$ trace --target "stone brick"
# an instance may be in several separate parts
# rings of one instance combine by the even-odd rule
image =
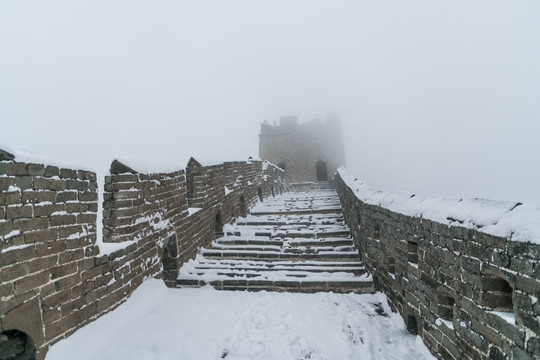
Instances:
[[[27,260],[36,256],[36,249],[33,245],[28,247],[20,248],[21,249],[12,250],[8,252],[4,252],[0,258],[0,267],[12,264],[23,261],[27,261]]]
[[[17,263],[7,267],[2,268],[1,273],[1,277],[2,281],[8,282],[9,281],[20,278],[28,274],[28,270],[26,264],[23,262],[19,263]]]
[[[87,214],[80,213],[76,215],[76,222],[79,224],[95,223],[97,218],[97,214]]]
[[[44,176],[47,177],[52,177],[59,176],[59,168],[55,166],[46,166]]]
[[[78,199],[78,192],[73,190],[68,190],[66,191],[57,192],[56,195],[56,202],[60,203],[64,203],[70,201],[77,201]]]
[[[43,270],[49,269],[58,264],[58,255],[52,255],[50,256],[42,257],[31,260],[27,263],[28,271],[30,273],[34,273],[39,272]]]
[[[67,189],[80,191],[84,191],[88,190],[88,182],[86,181],[71,180],[67,180]]]
[[[34,179],[34,184],[33,188],[36,190],[52,190],[57,191],[66,189],[66,184],[64,181],[60,180],[45,178],[41,178],[37,177],[35,178]]]
[[[14,286],[14,294],[17,295],[21,294],[30,290],[35,289],[42,285],[46,284],[49,280],[49,271],[42,271],[42,272],[27,276],[19,280],[15,281]]]
[[[78,178],[76,170],[62,168],[61,170],[60,168],[60,177],[63,179],[76,179]]]
[[[0,161],[0,174],[3,174],[11,176],[20,175],[26,175],[26,164],[24,163],[16,163],[4,162]]]
[[[17,191],[18,192],[5,193],[1,193],[0,191],[0,206],[7,206],[13,204],[19,204],[21,201],[21,196],[22,196],[21,192]]]
[[[7,283],[3,282],[1,283],[0,284],[0,298],[7,297],[13,294],[13,283]]]
[[[15,179],[15,185],[24,191],[27,190],[33,189],[33,185],[34,177],[28,176],[17,176],[13,179]]]
[[[33,214],[33,207],[31,206],[11,206],[6,208],[6,218],[9,219],[28,218],[32,218]]]
[[[69,213],[76,213],[87,212],[88,210],[88,204],[86,203],[69,203],[67,204],[66,205],[66,211]]]
[[[85,192],[81,192],[78,194],[80,202],[81,201],[90,202],[99,200],[98,199],[98,194],[95,192],[91,191],[87,191]]]
[[[62,264],[75,261],[82,259],[84,255],[83,250],[79,248],[80,249],[76,249],[63,252],[59,255],[59,263]]]
[[[34,216],[37,217],[49,217],[52,213],[57,212],[61,212],[65,211],[65,205],[63,204],[53,204],[49,205],[42,205],[34,206]]]
[[[27,174],[31,176],[43,176],[45,173],[45,166],[41,164],[27,164]]]
[[[54,202],[56,193],[52,191],[25,191],[22,195],[22,202],[25,203],[29,203]]]
[[[520,290],[526,293],[536,295],[540,294],[540,278],[539,280],[530,278],[526,276],[517,276],[516,278],[515,285],[515,289]]]
[[[18,219],[14,220],[14,228],[18,229],[24,232],[28,231],[32,231],[46,229],[48,228],[48,219],[46,218],[33,218],[29,219]]]
[[[81,282],[81,278],[79,274],[80,273],[75,273],[62,278],[61,278],[55,281],[54,282],[56,290],[59,291],[71,288],[72,287]]]
[[[54,255],[59,253],[65,250],[66,249],[66,245],[65,241],[51,241],[53,242],[48,242],[44,244],[40,244],[36,245],[36,253],[38,257]]]
[[[76,216],[72,215],[51,215],[50,218],[50,222],[51,226],[56,226],[69,225],[76,224]]]
[[[0,236],[3,236],[8,234],[13,231],[14,228],[12,219],[8,221],[6,221],[0,222]]]
[[[59,261],[60,264],[64,264],[64,265],[57,266],[50,269],[51,275],[51,280],[67,276],[76,272],[77,272],[78,268],[77,263],[73,262],[66,264],[62,261]]]
[[[54,228],[51,228],[47,229],[43,229],[38,231],[26,232],[24,233],[25,243],[30,244],[30,243],[45,242],[51,241],[56,239],[57,237],[57,230]]]

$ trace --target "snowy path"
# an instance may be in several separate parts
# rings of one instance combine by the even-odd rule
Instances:
[[[216,239],[210,248],[201,248],[196,258],[185,263],[179,271],[177,287],[197,287],[209,284],[217,289],[232,290],[264,290],[298,292],[316,292],[320,291],[370,293],[374,291],[371,275],[367,274],[353,243],[348,227],[344,222],[337,193],[332,189],[313,189],[309,190],[289,192],[279,196],[267,198],[252,209],[251,214],[224,228],[225,236]]]
[[[67,339],[55,344],[48,353],[46,360],[98,360],[102,359],[127,360],[303,360],[345,360],[350,359],[411,360],[434,359],[418,337],[407,332],[403,321],[399,315],[391,313],[383,294],[367,295],[323,293],[311,294],[298,294],[267,292],[241,292],[217,291],[209,287],[194,289],[167,289],[161,280],[149,280],[141,285],[127,302],[114,311],[79,330]]]

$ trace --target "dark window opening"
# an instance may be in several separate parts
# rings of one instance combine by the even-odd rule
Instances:
[[[220,212],[219,211],[216,215],[215,222],[215,234],[216,238],[223,236],[224,233],[223,232],[222,217]]]
[[[374,225],[373,236],[374,239],[380,239],[381,235],[381,227],[378,225]]]
[[[413,264],[418,264],[418,244],[414,242],[408,242],[407,246],[408,254],[408,262],[415,263]]]
[[[415,316],[413,315],[408,315],[406,321],[406,325],[407,329],[410,333],[414,335],[418,335],[418,324]]]
[[[327,170],[327,166],[325,162],[323,161],[318,161],[316,165],[316,170],[317,180],[320,181],[327,181],[328,179]]]
[[[394,258],[393,257],[389,257],[387,261],[388,261],[388,272],[391,274],[395,274],[395,270],[396,262]]]
[[[0,359],[17,359],[34,360],[36,355],[36,348],[31,338],[23,332],[18,330],[8,330],[0,333]]]
[[[286,166],[285,163],[281,162],[278,164],[278,167],[285,171],[286,170]]]
[[[245,217],[247,215],[245,203],[245,200],[243,196],[241,196],[240,199],[240,216]]]
[[[512,297],[513,289],[507,281],[501,278],[495,277],[486,277],[481,280],[482,290],[482,306],[489,308],[491,310],[510,312],[514,312]]]
[[[175,287],[177,274],[176,268],[176,264],[175,260],[171,256],[167,246],[163,251],[162,257],[163,275],[163,279],[167,287]]]
[[[263,202],[263,198],[262,189],[260,188],[258,188],[258,196],[260,201]]]
[[[455,302],[455,299],[451,296],[447,294],[440,294],[439,296],[438,307],[439,316],[445,320],[453,321],[453,310]]]

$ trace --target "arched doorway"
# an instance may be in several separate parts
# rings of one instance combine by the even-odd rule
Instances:
[[[325,162],[321,160],[317,162],[316,166],[316,170],[317,180],[320,181],[327,181],[328,179],[327,170],[327,166]]]
[[[220,212],[219,211],[216,215],[215,222],[215,234],[216,238],[218,238],[224,235],[223,231],[222,216]]]
[[[243,196],[240,196],[240,215],[241,217],[245,217],[247,214],[246,209],[245,200]]]
[[[0,355],[2,359],[23,359],[34,360],[36,357],[36,349],[31,337],[19,330],[6,330],[0,334]]]

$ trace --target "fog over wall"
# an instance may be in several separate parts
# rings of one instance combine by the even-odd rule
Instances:
[[[374,188],[404,190],[423,194],[496,198],[540,203],[540,4],[537,0],[509,1],[397,1],[321,1],[317,0],[283,1],[154,1],[124,0],[102,1],[4,1],[0,2],[0,142],[38,154],[77,163],[104,173],[113,157],[120,155],[176,159],[184,166],[191,154],[241,160],[258,153],[258,134],[261,121],[277,122],[280,115],[298,115],[303,122],[328,112],[341,114],[348,168]]]

